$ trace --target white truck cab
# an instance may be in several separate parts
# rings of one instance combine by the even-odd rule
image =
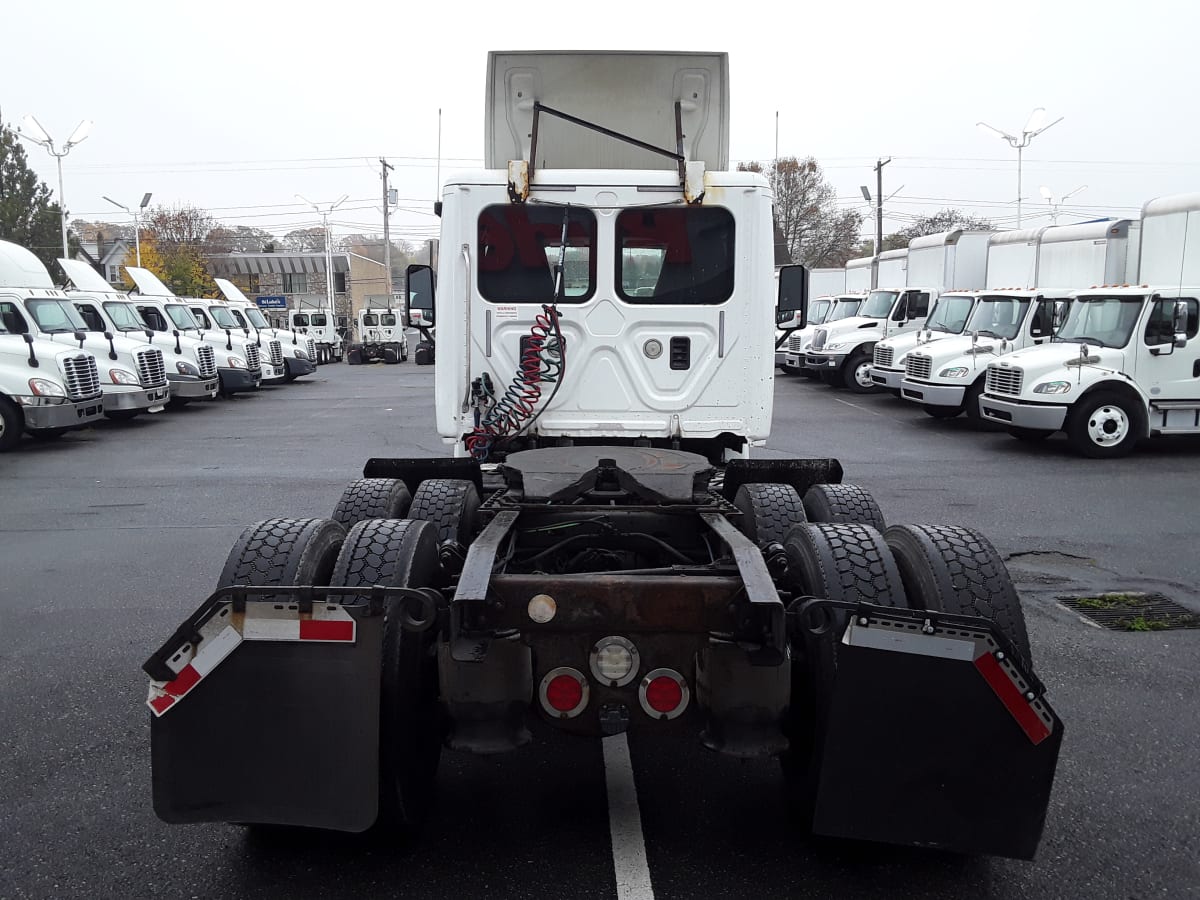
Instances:
[[[980,417],[979,398],[985,390],[985,373],[989,362],[1000,356],[1051,341],[1056,326],[1064,321],[1073,290],[1113,273],[1122,279],[1135,266],[1138,226],[1128,220],[1108,220],[1078,225],[1056,226],[993,235],[989,244],[987,283],[992,287],[1006,277],[1027,277],[1038,287],[984,290],[962,335],[907,354],[901,397],[920,404],[929,415],[948,419],[964,412],[974,420]]]
[[[314,341],[317,365],[342,361],[344,352],[343,337],[333,316],[325,309],[290,311],[288,320],[291,329]]]
[[[805,355],[811,346],[813,335],[817,326],[827,323],[854,316],[863,302],[864,296],[843,294],[838,296],[826,296],[818,297],[810,301],[810,314],[804,328],[792,331],[788,336],[782,369],[789,374],[799,374],[814,375],[812,371],[805,368],[804,361]]]
[[[169,406],[180,406],[197,399],[211,399],[217,395],[218,383],[214,352],[202,342],[183,333],[169,322],[164,313],[152,317],[159,328],[153,328],[128,295],[114,290],[108,282],[86,263],[78,260],[59,259],[59,264],[75,289],[66,292],[90,332],[122,334],[134,338],[144,335],[147,342],[157,347],[163,354],[170,391]]]
[[[151,324],[155,331],[169,322],[175,328],[208,345],[214,352],[219,382],[219,394],[226,395],[258,389],[262,377],[259,347],[244,334],[233,318],[226,313],[228,325],[215,326],[210,317],[197,318],[194,314],[193,306],[203,306],[205,301],[189,298],[179,298],[149,270],[139,267],[125,266],[126,270],[137,286],[138,295],[134,302],[145,319],[166,317]]]
[[[774,316],[771,188],[759,173],[728,171],[727,58],[722,54],[625,54],[604,59],[607,74],[634,85],[663,108],[625,124],[639,144],[561,123],[553,111],[569,106],[572,116],[609,125],[613,117],[609,92],[589,93],[590,69],[571,54],[513,54],[491,55],[485,169],[451,175],[442,186],[441,246],[459,250],[440,254],[435,303],[438,337],[435,391],[438,431],[456,453],[485,460],[495,443],[603,441],[698,450],[710,454],[745,455],[769,435],[774,364],[772,331],[762,326]],[[525,356],[531,347],[545,348],[542,376],[528,376]],[[536,81],[540,103],[523,101]],[[409,275],[410,292],[430,285]],[[680,78],[690,99],[681,102]]]
[[[188,307],[203,326],[240,331],[246,342],[257,350],[261,379],[260,384],[282,384],[286,378],[282,341],[254,329],[253,335],[250,321],[244,310],[223,300],[190,298]]]
[[[360,364],[376,361],[392,364],[408,361],[409,350],[403,309],[388,307],[367,307],[360,310],[357,317],[357,329],[358,339],[350,344],[346,353],[347,364]]]
[[[16,244],[0,241],[0,265],[4,287],[0,289],[0,301],[5,302],[11,332],[32,334],[49,341],[86,351],[95,358],[104,398],[104,415],[114,419],[129,419],[142,412],[161,412],[170,396],[162,352],[148,343],[140,333],[137,340],[108,331],[97,333],[90,330],[66,293],[55,288],[48,271],[32,253]]]
[[[300,335],[296,331],[273,327],[256,305],[233,283],[223,278],[214,278],[215,282],[222,293],[231,313],[237,321],[254,330],[260,350],[274,371],[283,366],[284,372],[282,380],[291,382],[302,376],[311,374],[316,371],[316,348],[314,339]],[[264,383],[270,378],[264,365],[263,376]]]
[[[949,336],[962,334],[971,313],[980,295],[975,292],[954,291],[941,294],[935,301],[926,320],[924,328],[889,337],[876,344],[873,354],[870,376],[875,385],[898,394],[905,371],[906,357],[909,352]]]
[[[796,342],[792,340],[801,330],[799,346],[803,346],[811,340],[811,333],[815,325],[822,323],[829,312],[835,295],[845,292],[846,273],[844,268],[821,268],[809,270],[805,298],[808,305],[805,328],[799,330],[798,325],[802,311],[793,307],[796,301],[790,299],[776,311],[776,349],[775,358],[776,366],[789,375],[803,372],[803,362],[789,362],[787,358],[792,347]],[[778,269],[776,275],[776,290],[778,287]]]

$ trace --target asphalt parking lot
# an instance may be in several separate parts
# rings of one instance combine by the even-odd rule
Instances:
[[[604,751],[599,743],[539,732],[532,746],[500,758],[443,755],[437,811],[422,835],[405,842],[314,833],[264,841],[233,825],[166,826],[151,812],[146,681],[139,665],[215,585],[225,555],[245,524],[271,516],[326,516],[368,456],[443,454],[433,426],[432,368],[326,366],[306,382],[69,435],[54,444],[25,444],[0,460],[0,803],[0,897],[216,897],[220,896],[615,897],[617,892]],[[781,375],[768,454],[839,457],[850,480],[873,491],[890,522],[955,522],[984,529],[1008,560],[1025,602],[1036,667],[1067,730],[1045,833],[1036,862],[980,859],[812,839],[787,818],[775,764],[709,755],[691,741],[629,742],[647,867],[654,897],[864,897],[1131,898],[1200,896],[1200,630],[1120,634],[1085,625],[1054,598],[1099,590],[1157,590],[1200,612],[1200,557],[1194,549],[1200,441],[1154,443],[1124,461],[1087,461],[1073,456],[1060,438],[1032,447],[961,421],[940,422],[888,395],[857,396]]]

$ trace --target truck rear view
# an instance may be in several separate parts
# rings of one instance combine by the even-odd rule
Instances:
[[[438,331],[435,398],[438,431],[453,451],[444,458],[370,459],[328,519],[273,519],[248,527],[229,555],[215,590],[147,662],[156,812],[168,822],[227,821],[361,831],[380,823],[415,827],[427,812],[440,752],[501,753],[531,742],[535,723],[581,736],[690,734],[717,753],[780,759],[790,802],[820,834],[1031,858],[1040,836],[1063,730],[1035,676],[1018,598],[998,555],[982,534],[953,526],[888,526],[867,491],[845,483],[837,459],[750,459],[769,434],[774,346],[764,318],[773,316],[771,190],[761,175],[728,171],[727,59],[724,54],[514,53],[489,57],[487,170],[448,177],[443,193],[441,253],[432,308]],[[803,327],[805,272],[782,269],[778,286]],[[429,270],[410,272],[410,290],[434,291]]]

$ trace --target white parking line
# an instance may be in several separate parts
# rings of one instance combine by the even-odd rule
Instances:
[[[880,417],[884,417],[883,414],[857,404],[838,398],[833,398],[838,402],[864,412]]]
[[[618,900],[653,900],[654,895],[648,866],[627,735],[623,733],[602,738],[612,849]]]

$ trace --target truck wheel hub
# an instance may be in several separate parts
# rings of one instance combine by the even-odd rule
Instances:
[[[1088,429],[1089,437],[1098,445],[1105,446],[1119,443],[1127,434],[1129,430],[1129,420],[1124,411],[1119,408],[1105,405],[1098,408],[1093,412],[1089,420]]]

